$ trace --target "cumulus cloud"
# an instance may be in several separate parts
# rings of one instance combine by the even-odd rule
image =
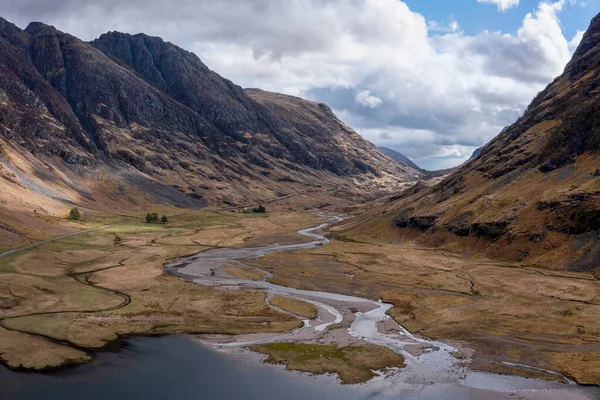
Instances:
[[[503,12],[509,9],[514,7],[518,7],[520,0],[477,0],[478,3],[491,3],[497,5],[499,11]]]
[[[394,148],[430,167],[458,164],[469,156],[472,149],[485,143],[518,117],[535,94],[563,70],[580,35],[569,41],[563,36],[558,15],[567,4],[566,0],[540,4],[535,11],[524,16],[520,29],[514,34],[484,31],[476,35],[466,35],[454,19],[444,23],[428,21],[399,0],[203,0],[199,1],[181,0],[96,0],[92,2],[73,0],[19,0],[0,3],[0,14],[22,26],[33,20],[41,20],[88,40],[110,30],[156,35],[197,53],[209,67],[240,85],[293,94],[328,103],[341,118],[369,140]]]
[[[357,95],[355,99],[357,103],[364,107],[372,108],[376,108],[380,106],[383,102],[381,99],[375,96],[372,96],[368,90],[360,90]]]

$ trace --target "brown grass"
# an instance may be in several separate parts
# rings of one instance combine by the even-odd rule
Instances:
[[[235,265],[236,266],[227,266],[225,270],[228,275],[239,278],[259,281],[264,279],[266,276],[264,273],[256,269],[252,268]]]
[[[270,301],[273,306],[277,307],[294,314],[304,317],[308,319],[313,319],[318,316],[318,312],[317,308],[313,305],[309,303],[302,301],[279,295],[274,295]]]
[[[378,245],[333,241],[330,245],[313,250],[272,254],[263,258],[244,261],[274,273],[273,282],[303,289],[331,291],[365,297],[380,298],[395,305],[388,313],[398,322],[413,332],[435,339],[460,341],[477,350],[473,365],[479,369],[498,370],[503,360],[566,373],[579,382],[600,384],[600,283],[592,274],[557,272],[482,259],[465,257],[446,252],[412,246]],[[528,376],[539,376],[536,371],[528,369],[520,372]]]
[[[290,315],[277,312],[267,305],[263,291],[223,291],[197,285],[164,274],[163,267],[165,260],[192,254],[207,248],[205,239],[218,235],[219,239],[211,244],[244,244],[238,238],[250,239],[263,232],[270,235],[292,235],[315,217],[299,213],[282,215],[275,213],[259,218],[244,214],[202,212],[170,219],[167,225],[141,223],[137,222],[61,240],[13,256],[5,262],[0,277],[0,358],[10,366],[38,369],[49,368],[90,359],[87,354],[64,345],[58,345],[44,337],[90,349],[98,349],[122,335],[184,333],[216,333],[229,334],[289,331],[303,323]],[[117,233],[123,240],[115,245],[114,237]],[[32,357],[32,348],[36,351],[38,355]]]

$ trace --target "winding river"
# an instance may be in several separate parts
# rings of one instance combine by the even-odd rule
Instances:
[[[269,283],[270,274],[265,272],[265,281],[252,281],[229,276],[224,266],[246,258],[259,257],[275,252],[314,248],[328,243],[323,231],[324,225],[298,231],[302,235],[311,239],[309,243],[290,245],[274,245],[257,248],[237,248],[209,250],[167,266],[169,272],[202,285],[208,285],[228,290],[255,288],[267,292],[267,304],[274,295],[282,295],[310,302],[318,307],[319,315],[316,319],[304,322],[304,326],[290,333],[230,336],[173,336],[132,338],[126,341],[120,350],[113,352],[100,352],[91,363],[48,373],[16,372],[0,366],[0,400],[25,400],[42,398],[49,400],[103,399],[186,400],[194,399],[213,400],[234,399],[257,400],[283,399],[290,400],[388,400],[525,399],[534,400],[561,399],[579,400],[600,399],[599,389],[471,371],[463,361],[455,357],[457,349],[447,344],[413,335],[386,315],[392,305],[363,298],[332,293],[298,290]],[[373,343],[385,346],[403,355],[408,367],[383,373],[366,384],[346,386],[340,385],[335,377],[289,372],[282,367],[262,363],[262,357],[246,349],[247,345],[284,340],[345,344]]]
[[[330,243],[322,230],[329,224],[322,224],[318,226],[298,231],[300,235],[314,239],[307,243],[284,245],[276,244],[252,248],[222,248],[205,251],[166,266],[167,272],[196,283],[226,290],[247,289],[261,289],[267,293],[267,304],[273,295],[280,295],[312,303],[319,309],[319,315],[315,320],[304,320],[304,326],[288,333],[280,334],[263,334],[230,336],[206,335],[200,339],[203,343],[223,352],[238,354],[248,353],[246,347],[255,344],[283,341],[306,341],[322,343],[335,343],[340,345],[370,343],[385,346],[405,357],[407,366],[387,373],[360,387],[372,391],[373,398],[414,398],[418,399],[441,398],[460,398],[478,396],[482,398],[507,398],[536,399],[585,399],[598,398],[599,392],[595,389],[531,379],[472,371],[468,367],[468,360],[458,356],[460,350],[448,344],[416,336],[398,324],[386,314],[393,305],[358,297],[326,292],[301,290],[277,285],[264,280],[258,281],[237,278],[227,274],[225,267],[234,264],[244,265],[241,260],[262,257],[275,252],[290,251],[315,248]],[[332,221],[340,221],[339,217],[321,215]],[[272,276],[267,272],[261,270],[267,280]]]

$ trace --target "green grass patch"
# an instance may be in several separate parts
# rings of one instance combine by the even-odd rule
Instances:
[[[334,358],[341,359],[344,357],[342,350],[335,345],[302,344],[296,343],[272,343],[261,346],[265,349],[274,352],[282,353],[286,353],[296,361],[306,361],[316,359],[330,359]]]
[[[338,347],[334,345],[305,344],[297,343],[271,343],[269,344],[250,346],[251,350],[268,355],[266,362],[274,364],[285,364],[287,369],[320,374],[331,373],[338,374],[343,384],[352,384],[366,382],[375,376],[375,371],[396,367],[405,367],[404,358],[385,347],[373,345]]]
[[[240,218],[238,214],[230,213],[200,213],[170,218],[171,223],[179,227],[189,229],[201,229],[216,225],[226,224],[227,225],[234,225],[238,226]]]
[[[16,271],[15,267],[12,264],[17,258],[20,255],[17,253],[13,254],[0,258],[0,273],[15,273]]]

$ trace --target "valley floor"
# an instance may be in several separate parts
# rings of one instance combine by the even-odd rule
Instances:
[[[103,349],[127,336],[183,333],[214,334],[240,334],[289,331],[302,325],[302,321],[292,315],[309,316],[315,312],[308,304],[268,298],[262,290],[225,291],[193,284],[165,274],[163,267],[166,261],[215,247],[255,246],[306,242],[311,239],[295,234],[297,230],[322,223],[322,219],[311,212],[294,212],[281,205],[276,212],[264,215],[223,212],[199,212],[175,217],[166,225],[132,222],[64,239],[0,259],[0,360],[11,368],[42,369],[89,361],[94,350]],[[600,284],[592,275],[553,272],[482,260],[465,259],[456,255],[405,245],[354,242],[350,236],[315,249],[276,253],[243,261],[241,265],[228,267],[227,274],[248,279],[267,279],[276,284],[310,290],[321,290],[374,299],[380,298],[394,305],[389,312],[394,319],[413,333],[458,344],[473,355],[472,368],[555,380],[559,376],[543,370],[557,371],[583,384],[600,385]],[[271,304],[289,313],[278,312]],[[284,357],[271,351],[271,357]]]
[[[502,373],[549,379],[556,379],[557,375],[548,371],[558,372],[582,384],[600,385],[600,283],[592,274],[549,271],[481,259],[469,259],[458,255],[409,245],[361,243],[352,241],[352,237],[342,237],[321,248],[292,253],[275,253],[261,259],[245,260],[249,264],[273,273],[271,281],[280,285],[309,290],[325,290],[362,297],[379,298],[394,305],[388,313],[402,326],[425,337],[458,343],[473,350],[471,368]]]

